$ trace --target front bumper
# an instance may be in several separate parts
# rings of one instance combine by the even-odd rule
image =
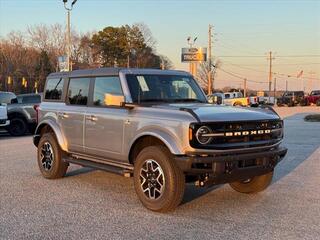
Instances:
[[[9,125],[10,125],[10,120],[5,120],[7,119],[3,120],[0,119],[0,127],[5,127]]]
[[[188,175],[199,176],[205,180],[206,184],[217,184],[237,181],[244,180],[271,172],[279,162],[283,159],[287,152],[287,149],[283,147],[278,147],[263,151],[244,153],[232,153],[215,155],[211,155],[199,153],[193,153],[193,155],[181,156],[176,156],[175,160],[182,171]]]

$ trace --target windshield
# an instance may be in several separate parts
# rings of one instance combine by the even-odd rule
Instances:
[[[126,75],[128,86],[131,93],[131,96],[134,103],[157,102],[207,102],[206,98],[197,84],[193,78],[186,76],[164,75],[138,75],[130,74]]]

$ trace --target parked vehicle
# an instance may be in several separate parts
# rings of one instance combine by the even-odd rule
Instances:
[[[304,100],[305,100],[305,105],[309,105],[314,104],[318,106],[320,106],[320,90],[315,90],[311,92],[310,95],[306,96]]]
[[[261,192],[271,183],[274,169],[286,154],[287,149],[280,146],[283,136],[283,122],[275,112],[269,109],[248,109],[208,104],[205,94],[190,73],[179,71],[138,69],[101,68],[50,74],[47,78],[43,100],[38,109],[39,122],[34,137],[34,143],[38,150],[37,159],[39,168],[43,176],[50,179],[64,176],[70,163],[109,171],[133,178],[135,190],[140,200],[145,207],[154,211],[166,212],[172,210],[180,204],[184,194],[185,182],[193,182],[198,186],[209,186],[214,184],[229,183],[237,192],[248,193]]]
[[[300,104],[298,105],[304,105],[304,92],[302,91],[287,91],[286,93],[285,91],[281,98],[277,98],[277,105],[280,106],[286,105],[290,107]]]
[[[256,96],[250,96],[249,99],[251,108],[252,107],[258,107],[259,105],[259,98]]]
[[[210,103],[219,105],[224,104],[224,94],[222,93],[217,92],[207,96],[208,102]]]
[[[262,97],[258,97],[258,103],[261,105],[274,105],[275,103],[275,97],[264,96]]]
[[[10,123],[9,119],[8,121],[7,110],[7,104],[5,103],[0,103],[0,129],[1,129],[8,126]]]
[[[234,106],[246,106],[250,105],[250,99],[247,97],[243,97],[242,93],[240,92],[226,92],[228,93],[224,93],[224,103],[225,105]]]
[[[2,101],[8,104],[7,106],[8,116],[10,123],[6,128],[12,136],[20,136],[24,135],[28,132],[33,133],[37,124],[36,120],[37,118],[37,114],[34,107],[41,102],[41,95],[37,94],[24,94],[17,97],[14,93],[10,92],[0,92],[0,99],[4,99]],[[40,96],[40,101],[38,100]]]

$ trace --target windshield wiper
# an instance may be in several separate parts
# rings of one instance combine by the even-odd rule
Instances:
[[[187,98],[180,98],[182,99],[178,98],[180,99],[174,99],[171,101],[176,102],[194,102],[205,103],[205,102],[199,99]]]

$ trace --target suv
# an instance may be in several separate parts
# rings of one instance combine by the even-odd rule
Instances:
[[[44,93],[44,98],[38,109],[39,122],[34,136],[34,144],[37,148],[37,162],[43,176],[50,179],[62,177],[66,174],[69,163],[110,171],[128,177],[133,176],[134,186],[138,196],[144,206],[154,211],[166,212],[178,206],[184,196],[185,182],[193,182],[198,186],[209,186],[215,184],[229,183],[237,192],[250,193],[262,191],[271,183],[275,166],[285,156],[287,149],[280,146],[283,136],[283,120],[271,109],[249,109],[227,106],[214,106],[208,103],[205,94],[189,73],[180,71],[114,68],[101,68],[92,70],[79,70],[70,72],[52,73],[47,78]]]
[[[311,91],[310,95],[306,96],[305,99],[305,105],[317,104],[315,105],[320,106],[320,90],[313,90],[315,91]]]
[[[288,92],[284,92],[282,96],[279,98],[277,98],[277,105],[280,106],[286,105],[289,107],[291,107],[299,104],[301,105],[305,105],[304,100],[304,92],[302,91],[286,91]]]

